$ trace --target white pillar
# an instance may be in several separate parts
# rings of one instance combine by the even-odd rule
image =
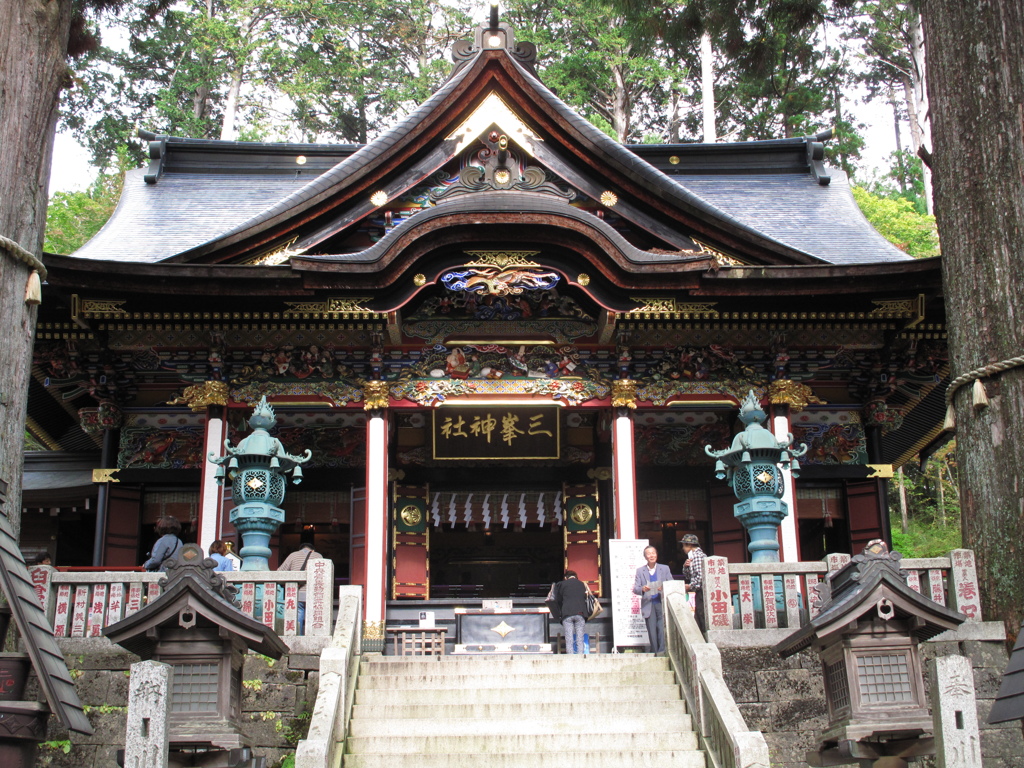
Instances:
[[[382,622],[385,617],[388,498],[387,489],[388,463],[387,446],[387,425],[385,416],[378,411],[370,416],[367,427],[366,522],[365,540],[366,584],[366,622]]]
[[[781,548],[780,555],[780,562],[799,562],[799,545],[797,508],[795,498],[795,482],[790,469],[782,469],[784,490],[782,500],[786,503],[789,513],[780,523],[779,538]],[[776,406],[773,421],[773,433],[777,440],[785,440],[791,431],[790,419],[788,413],[788,406]]]
[[[615,533],[617,539],[636,539],[638,535],[635,464],[634,425],[630,413],[615,416],[613,435],[613,488],[615,501],[616,519]]]
[[[204,450],[202,461],[202,478],[197,525],[198,529],[197,541],[205,553],[212,542],[221,536],[223,497],[223,489],[216,481],[215,474],[217,467],[206,458],[210,455],[224,456],[224,440],[226,433],[226,419],[221,416],[212,416],[212,412],[221,413],[221,408],[212,409],[208,410],[205,432]],[[225,482],[231,481],[225,476]]]

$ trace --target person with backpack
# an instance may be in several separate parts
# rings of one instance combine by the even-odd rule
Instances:
[[[175,555],[184,544],[180,539],[181,525],[175,516],[165,515],[158,519],[156,526],[156,531],[160,536],[153,548],[149,558],[145,561],[144,566],[147,571],[156,571],[163,570],[162,566],[165,560]]]

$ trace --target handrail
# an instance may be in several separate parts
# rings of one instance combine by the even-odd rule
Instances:
[[[664,584],[664,598],[666,602],[666,633],[668,656],[682,688],[702,746],[708,758],[710,768],[768,768],[770,764],[768,745],[761,732],[749,730],[723,677],[721,659],[717,646],[704,641],[688,603],[682,582],[675,581]]]
[[[341,764],[342,754],[353,702],[360,658],[362,602],[362,586],[340,586],[339,591],[339,606],[338,617],[331,643],[321,652],[319,687],[318,694],[306,738],[300,741],[296,749],[295,768],[332,768]]]

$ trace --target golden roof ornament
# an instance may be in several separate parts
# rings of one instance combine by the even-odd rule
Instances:
[[[787,405],[793,413],[799,412],[811,404],[824,405],[828,403],[816,397],[809,386],[786,379],[779,379],[772,382],[769,386],[769,400],[774,405]]]
[[[229,390],[226,382],[212,380],[187,387],[181,395],[168,402],[169,405],[188,405],[193,412],[201,412],[210,406],[222,406],[227,405],[229,397]]]

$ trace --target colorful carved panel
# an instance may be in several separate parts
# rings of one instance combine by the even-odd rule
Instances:
[[[570,340],[593,335],[598,327],[592,316],[572,297],[560,294],[553,284],[559,279],[556,273],[534,268],[499,269],[495,267],[467,267],[447,273],[444,278],[453,289],[427,298],[411,312],[403,326],[403,332],[409,336],[437,342],[454,333],[486,333],[491,335],[506,327],[513,337],[531,333],[540,333],[560,339]]]
[[[192,469],[201,467],[204,459],[204,430],[202,426],[130,426],[122,429],[118,459],[118,467],[122,469],[137,468],[158,469]]]
[[[637,420],[635,426],[635,439],[637,463],[642,465],[665,466],[710,466],[710,461],[704,452],[704,445],[727,445],[731,437],[731,427],[716,414],[679,414],[675,424],[644,424],[642,414]]]
[[[309,462],[303,465],[305,469],[363,467],[366,463],[366,452],[365,447],[366,433],[363,427],[343,427],[319,425],[314,425],[292,426],[278,428],[274,434],[280,440],[289,454],[296,455],[303,454],[307,449],[312,451],[313,457]],[[229,436],[233,443],[242,438],[247,433],[231,430]]]
[[[868,456],[864,429],[859,416],[856,412],[818,409],[816,408],[795,414],[792,419],[792,431],[795,445],[808,444],[808,452],[800,461],[806,465],[868,464]]]

